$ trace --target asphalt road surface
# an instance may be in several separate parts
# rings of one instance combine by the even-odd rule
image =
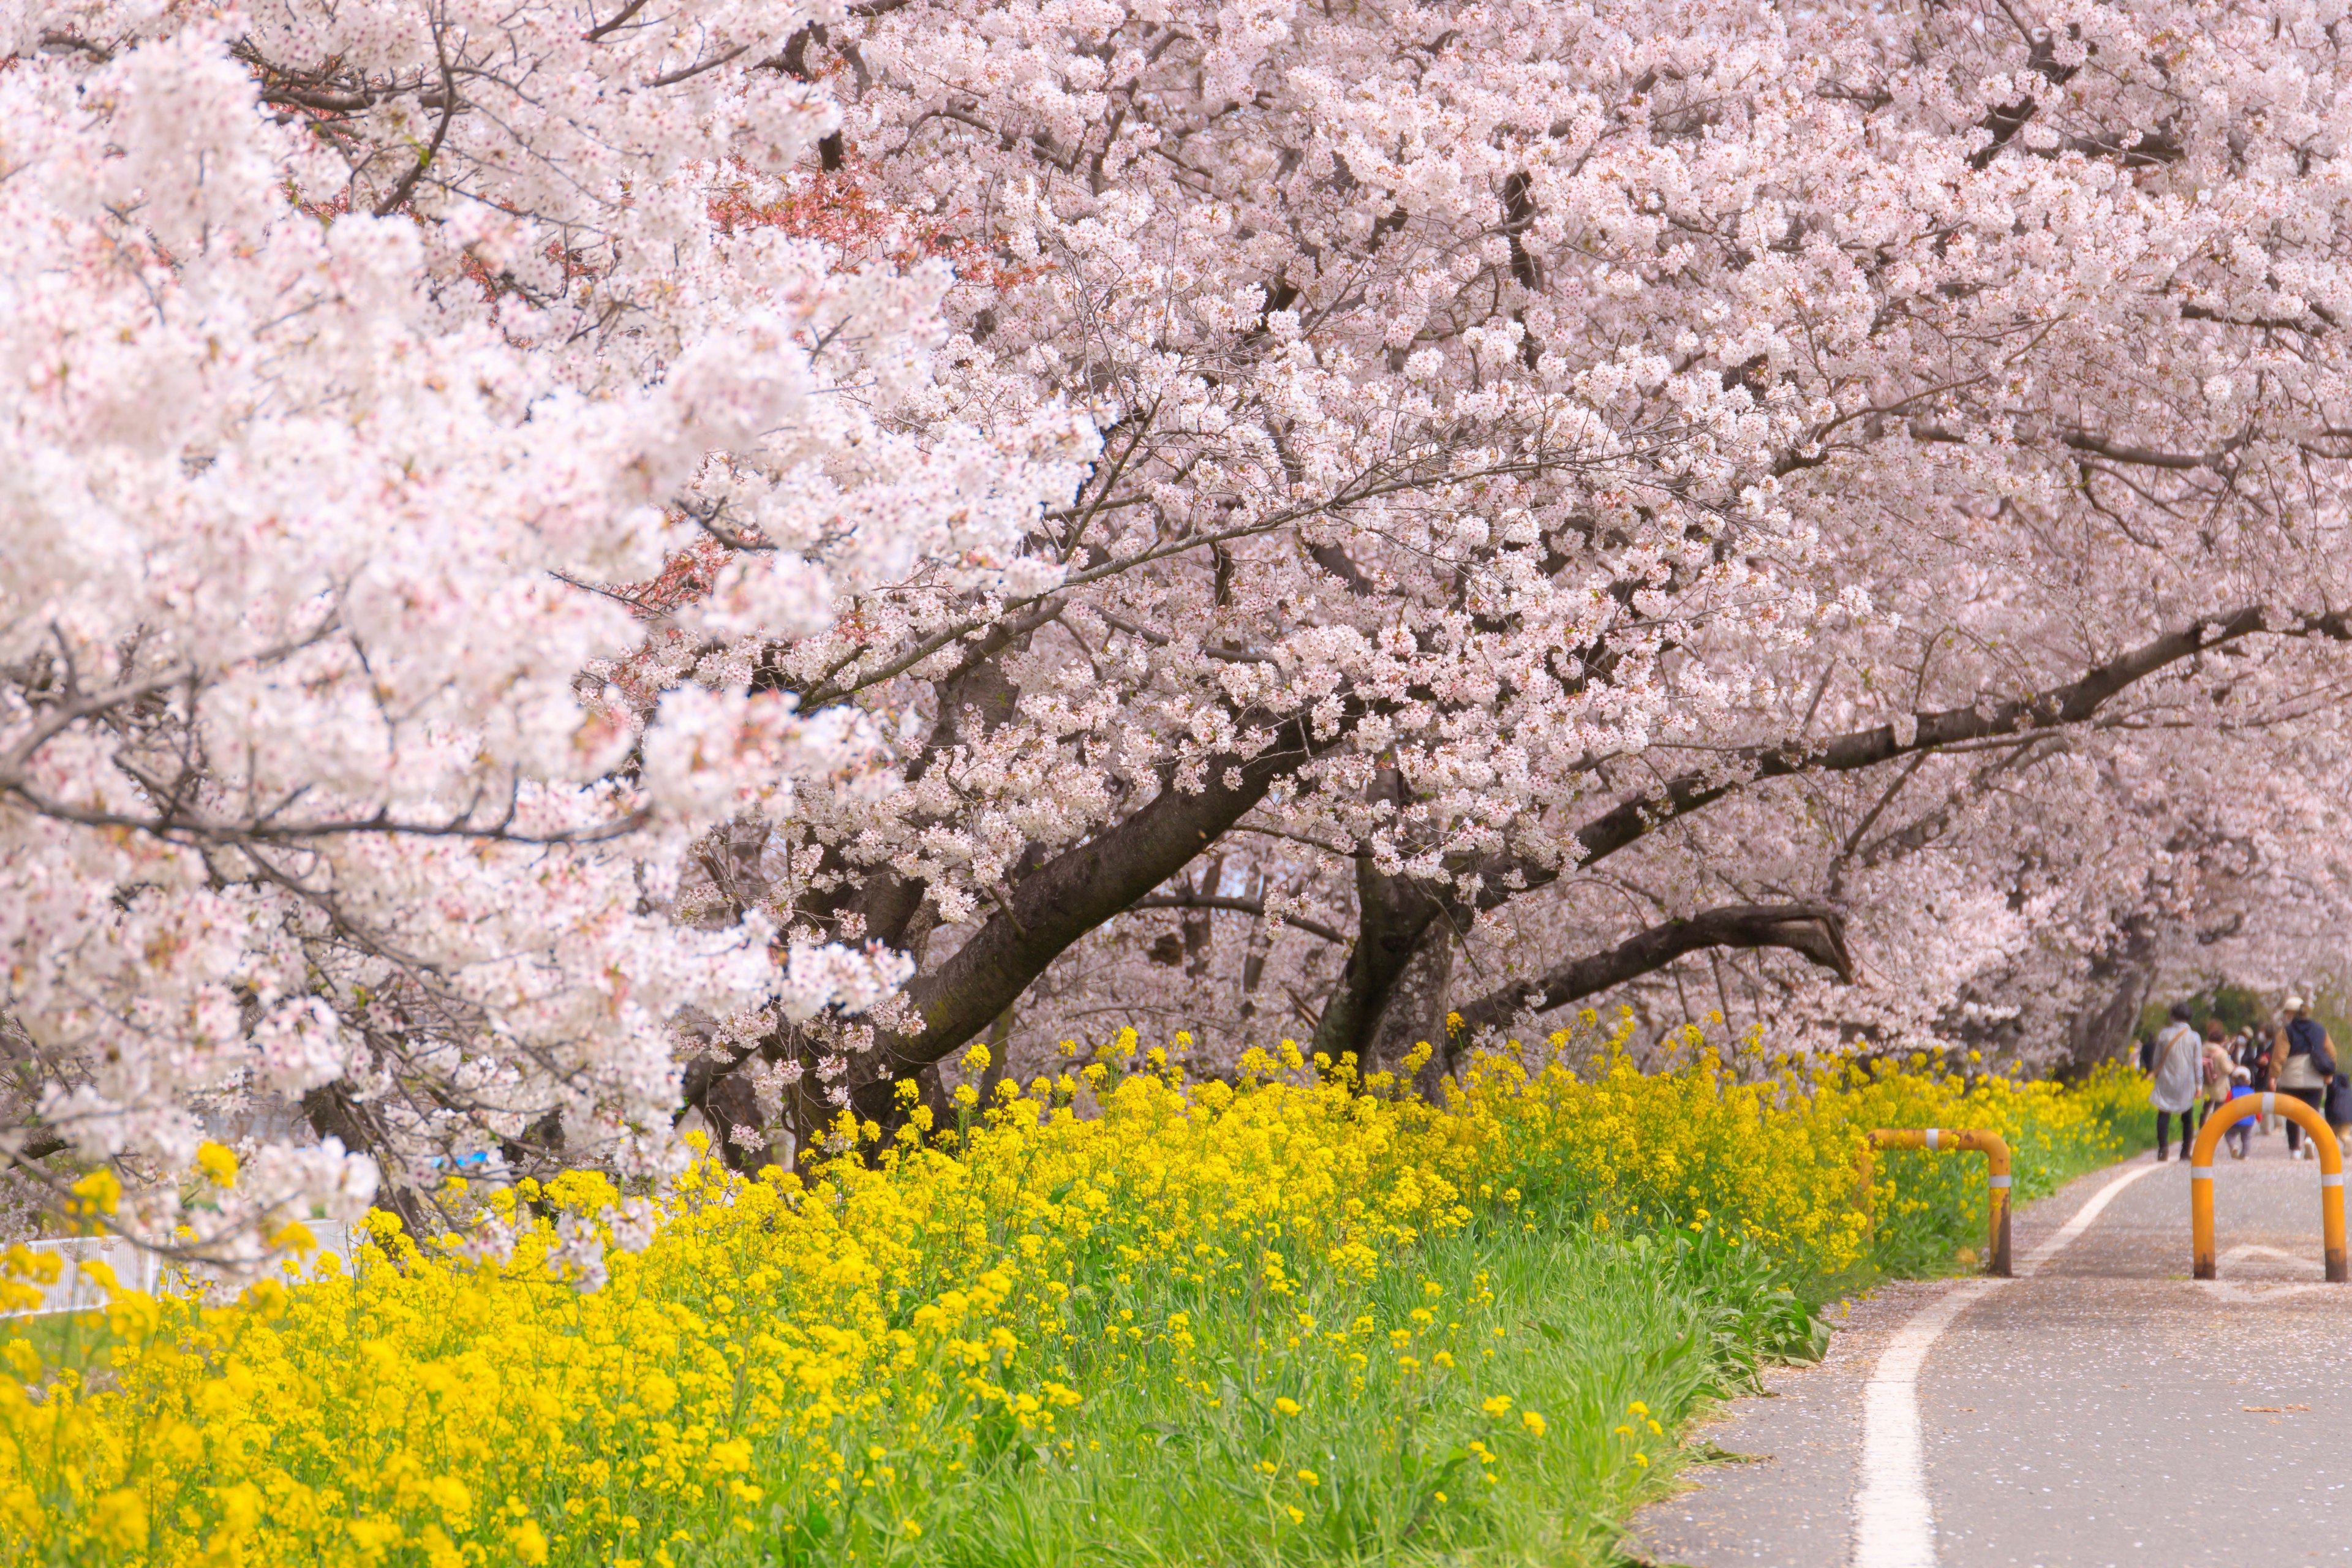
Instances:
[[[1769,1397],[1738,1401],[1696,1437],[1748,1458],[1693,1468],[1694,1487],[1637,1520],[1640,1550],[1654,1563],[1703,1568],[1769,1563],[1792,1568],[2169,1568],[2182,1564],[2352,1564],[2352,1287],[2322,1283],[2317,1163],[2286,1160],[2284,1133],[2255,1137],[2248,1161],[2216,1160],[2219,1281],[2189,1280],[2189,1167],[2168,1163],[2107,1194],[2104,1207],[2030,1275],[1990,1288],[1957,1281],[1891,1285],[1832,1319],[1843,1325],[1822,1365],[1769,1374]],[[2016,1216],[2016,1248],[2022,1275],[2026,1259],[2135,1166],[2088,1176]]]

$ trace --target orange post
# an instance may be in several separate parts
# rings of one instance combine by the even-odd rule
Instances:
[[[1983,1152],[1988,1156],[1989,1179],[1987,1274],[2006,1279],[2012,1275],[2011,1193],[2012,1182],[2011,1153],[2006,1142],[1993,1132],[1973,1130],[1877,1130],[1867,1134],[1870,1147]],[[1870,1154],[1864,1150],[1861,1184],[1865,1192],[1871,1176]]]
[[[2216,1279],[2213,1157],[2227,1129],[2259,1109],[2259,1115],[2283,1115],[2301,1128],[2319,1150],[2325,1276],[2329,1282],[2347,1282],[2352,1274],[2347,1268],[2347,1237],[2342,1149],[2326,1120],[2308,1104],[2290,1095],[2268,1092],[2227,1100],[2207,1121],[2196,1140],[2190,1155],[2193,1277],[2198,1279]],[[2230,1109],[2243,1105],[2243,1114]]]

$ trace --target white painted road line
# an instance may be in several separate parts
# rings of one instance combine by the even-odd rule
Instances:
[[[1934,1514],[1927,1490],[1916,1389],[1918,1378],[1931,1344],[1961,1312],[2007,1282],[1998,1279],[1978,1279],[1956,1284],[1925,1306],[1895,1333],[1880,1355],[1864,1387],[1860,1480],[1853,1505],[1853,1568],[1936,1568]],[[2126,1186],[2159,1168],[2152,1163],[2137,1166],[2112,1180],[2091,1197],[2062,1228],[2027,1255],[2019,1272],[2030,1275],[2073,1243]]]
[[[2154,1173],[2159,1167],[2154,1163],[2140,1164],[2112,1180],[2090,1198],[2064,1226],[2026,1256],[2024,1272],[2031,1273],[2071,1245],[2127,1186],[2145,1176]]]

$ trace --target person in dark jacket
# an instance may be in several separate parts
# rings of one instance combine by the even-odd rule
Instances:
[[[2308,1005],[2299,996],[2289,996],[2284,1004],[2285,1022],[2274,1039],[2273,1060],[2279,1092],[2292,1095],[2325,1115],[2325,1097],[2336,1068],[2333,1046],[2325,1028],[2311,1017]],[[2288,1152],[2291,1158],[2315,1159],[2316,1152],[2296,1124],[2290,1122],[2287,1130]]]
[[[2247,1070],[2250,1092],[2259,1094],[2272,1091],[2274,1088],[2272,1068],[2272,1043],[2266,1033],[2257,1027],[2242,1037],[2238,1059],[2239,1066]],[[2257,1124],[2264,1136],[2274,1134],[2277,1117],[2273,1116],[2257,1117]]]

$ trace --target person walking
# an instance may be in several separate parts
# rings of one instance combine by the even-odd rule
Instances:
[[[2252,1131],[2257,1117],[2251,1109],[2230,1111],[2237,1118],[2227,1129],[2223,1137],[2233,1159],[2243,1160],[2248,1156]],[[2251,1093],[2251,1070],[2242,1065],[2231,1068],[2232,1082],[2229,1092],[2232,1099],[2247,1098]]]
[[[2209,1021],[2200,1052],[2201,1081],[2201,1103],[2198,1109],[2200,1125],[2210,1118],[2216,1109],[2231,1096],[2231,1071],[2235,1065],[2226,1044],[2226,1032],[2218,1019]]]
[[[2258,1094],[2271,1091],[2273,1088],[2272,1070],[2272,1045],[2267,1034],[2258,1028],[2249,1031],[2242,1038],[2238,1066],[2247,1070],[2250,1092]],[[2275,1115],[2257,1117],[2257,1124],[2263,1135],[2270,1136],[2275,1131]]]
[[[2195,1104],[2202,1088],[2202,1045],[2190,1021],[2190,1009],[2185,1001],[2171,1005],[2169,1023],[2155,1036],[2150,1100],[2156,1110],[2157,1160],[2160,1163],[2169,1158],[2169,1124],[2175,1115],[2180,1119],[2182,1158],[2188,1158],[2195,1131]]]
[[[2307,1003],[2300,996],[2288,996],[2284,1005],[2285,1021],[2274,1038],[2273,1058],[2275,1079],[2280,1092],[2290,1094],[2324,1114],[2325,1092],[2337,1073],[2333,1044],[2324,1027],[2311,1017]],[[2286,1130],[2289,1158],[2315,1159],[2315,1149],[2301,1133],[2301,1129],[2291,1121]]]

